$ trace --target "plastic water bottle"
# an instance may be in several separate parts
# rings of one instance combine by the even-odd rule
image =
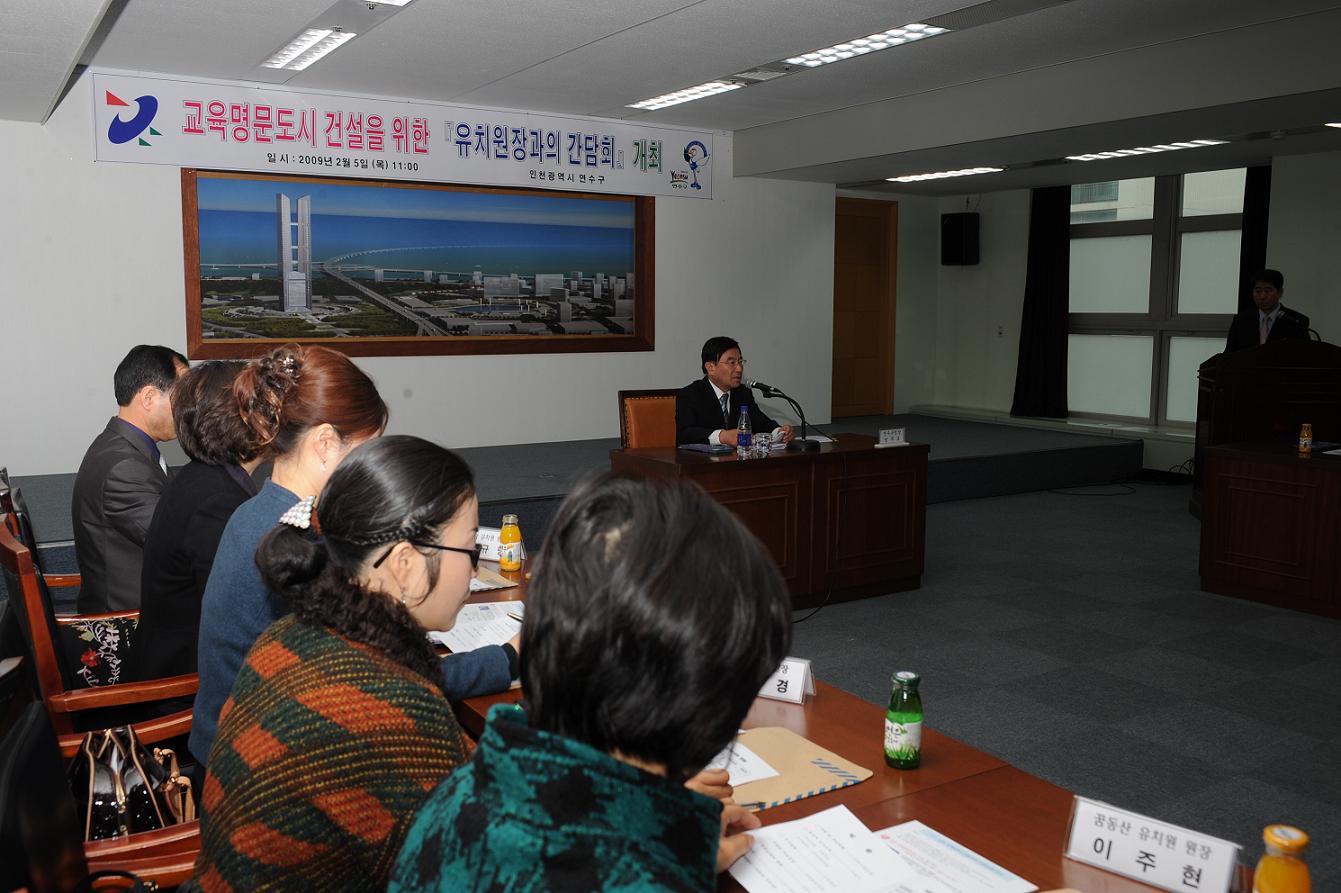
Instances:
[[[738,425],[738,436],[736,450],[738,458],[744,459],[749,457],[752,437],[751,430],[751,424],[748,405],[741,404]]]

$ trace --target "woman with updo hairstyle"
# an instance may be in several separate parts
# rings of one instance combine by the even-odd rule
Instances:
[[[177,380],[172,391],[172,410],[178,442],[191,461],[177,471],[166,486],[156,508],[146,536],[141,584],[141,605],[137,640],[145,644],[132,650],[129,678],[143,680],[196,672],[198,635],[204,591],[225,526],[235,510],[259,491],[250,476],[262,460],[264,449],[239,415],[232,385],[245,364],[238,362],[209,361],[193,367]]]
[[[476,542],[479,510],[469,467],[450,451],[416,437],[392,436],[373,440],[353,450],[330,475],[318,497],[299,500],[261,541],[255,560],[267,588],[285,600],[293,612],[270,625],[252,645],[223,710],[209,756],[202,796],[201,849],[188,890],[382,891],[415,811],[435,784],[466,759],[467,745],[442,688],[442,672],[426,630],[450,628],[466,599],[480,552]]]
[[[580,485],[564,502],[549,530],[528,590],[521,662],[524,707],[502,704],[492,709],[469,765],[448,777],[422,806],[393,869],[389,891],[488,891],[492,893],[706,892],[716,889],[717,875],[748,850],[758,818],[734,803],[706,796],[687,783],[733,740],[759,689],[786,655],[790,638],[790,596],[772,558],[742,523],[695,485],[603,476]]]
[[[282,600],[266,592],[255,562],[256,547],[284,512],[304,498],[315,496],[346,454],[361,442],[380,435],[387,421],[387,409],[370,378],[342,354],[328,348],[287,345],[247,363],[235,379],[232,390],[234,408],[261,448],[267,449],[274,463],[271,475],[257,494],[236,509],[224,530],[204,592],[198,646],[199,684],[188,747],[202,764],[208,755],[219,713],[248,650],[263,630],[290,610]]]

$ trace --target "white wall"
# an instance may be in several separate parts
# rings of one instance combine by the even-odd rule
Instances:
[[[696,376],[700,344],[711,334],[729,334],[741,340],[753,375],[787,388],[816,422],[830,419],[834,188],[830,185],[732,177],[731,135],[717,136],[712,200],[661,198],[656,213],[656,351],[639,353],[358,359],[390,405],[392,432],[414,433],[457,447],[617,436],[616,392],[622,388],[681,386]],[[185,319],[179,172],[173,167],[92,162],[91,96],[87,78],[70,93],[46,126],[0,121],[0,308],[8,370],[32,370],[5,398],[5,418],[29,420],[21,430],[8,423],[0,433],[0,463],[19,475],[74,472],[87,445],[115,410],[110,381],[116,364],[131,345],[143,342],[185,347]],[[785,404],[764,406],[777,418],[786,418]]]
[[[1286,288],[1283,303],[1309,316],[1313,327],[1325,341],[1341,345],[1341,152],[1277,157],[1273,162],[1267,266],[1281,271],[1285,277]]]

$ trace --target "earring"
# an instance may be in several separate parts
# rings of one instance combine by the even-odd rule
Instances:
[[[327,464],[324,462],[322,462],[320,468],[323,473],[327,470]]]
[[[402,605],[406,605],[407,593],[406,589],[402,588],[401,596],[400,601]]]

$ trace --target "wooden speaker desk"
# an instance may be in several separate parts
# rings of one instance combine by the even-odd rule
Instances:
[[[739,517],[770,551],[790,588],[795,608],[918,588],[924,564],[928,445],[919,443],[880,449],[869,435],[844,434],[814,453],[776,451],[767,458],[739,460],[734,454],[715,455],[664,448],[617,449],[610,452],[612,470],[637,476],[694,481]]]
[[[1250,599],[1333,617],[1341,617],[1341,457],[1319,453],[1301,456],[1296,445],[1256,442],[1208,447],[1202,453],[1202,526],[1200,556],[1201,588],[1206,591]]]

